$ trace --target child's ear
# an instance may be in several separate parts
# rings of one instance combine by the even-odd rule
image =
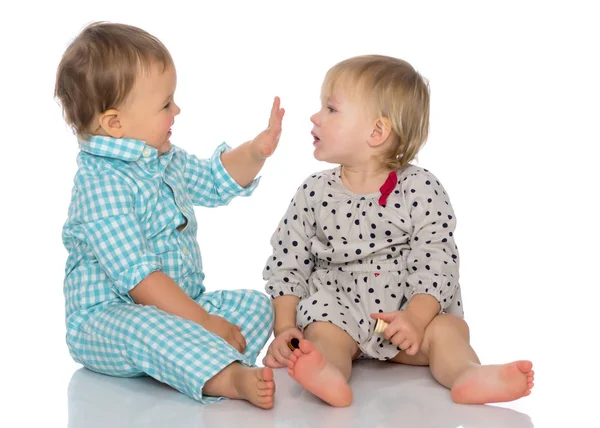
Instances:
[[[388,138],[391,132],[391,123],[389,119],[385,117],[380,117],[374,121],[372,131],[368,141],[371,147],[377,147],[383,144]]]
[[[98,119],[100,126],[106,134],[114,138],[122,138],[124,134],[124,130],[122,124],[121,125],[120,112],[115,109],[109,109],[101,114]]]

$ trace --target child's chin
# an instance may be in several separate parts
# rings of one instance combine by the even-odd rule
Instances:
[[[315,148],[314,152],[313,153],[314,158],[319,161],[323,161],[328,162],[328,160],[327,158],[321,150],[318,149],[320,148]]]

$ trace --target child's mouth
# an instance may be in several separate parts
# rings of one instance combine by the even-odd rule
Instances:
[[[320,140],[320,138],[313,132],[311,132],[311,136],[312,135],[314,139],[313,144],[317,144]]]

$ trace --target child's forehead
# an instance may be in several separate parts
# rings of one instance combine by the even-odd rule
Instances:
[[[325,82],[322,88],[321,95],[321,100],[333,103],[358,102],[362,102],[366,98],[362,87],[356,79],[350,79],[346,78],[344,79],[336,79],[335,81]]]

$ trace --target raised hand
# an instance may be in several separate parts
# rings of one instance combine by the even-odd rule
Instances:
[[[272,108],[268,124],[268,127],[254,138],[251,143],[253,155],[259,160],[263,160],[272,155],[276,149],[278,144],[282,129],[282,120],[285,113],[284,109],[280,107],[280,101],[279,97],[275,97]]]

